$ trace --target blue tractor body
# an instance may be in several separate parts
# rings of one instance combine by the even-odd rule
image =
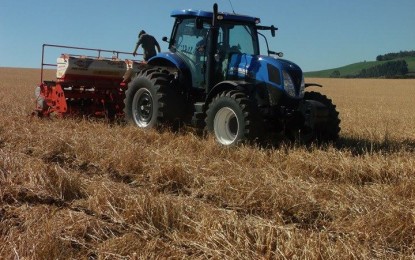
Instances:
[[[262,26],[258,17],[218,12],[216,3],[212,12],[196,10],[178,10],[171,13],[175,21],[170,38],[163,37],[169,44],[169,51],[160,53],[148,61],[149,69],[142,72],[131,83],[126,93],[125,110],[128,119],[141,127],[150,127],[179,121],[190,122],[215,134],[217,140],[224,145],[231,145],[248,140],[258,139],[270,132],[282,132],[294,138],[301,134],[301,139],[307,141],[323,136],[323,139],[332,140],[338,138],[339,124],[338,114],[330,100],[316,92],[306,93],[304,88],[314,84],[305,84],[302,70],[297,64],[284,59],[271,57],[270,54],[281,54],[269,50],[267,39],[260,31],[270,31],[273,37],[277,29],[273,26]],[[264,37],[268,51],[267,55],[260,55],[259,35]]]
[[[279,91],[283,92],[287,96],[295,99],[302,98],[301,94],[304,90],[302,71],[300,67],[291,61],[281,59],[277,59],[267,56],[256,56],[244,54],[235,54],[231,56],[228,71],[228,77],[231,78],[242,79],[248,81],[253,81],[258,84],[262,83],[267,85],[270,88],[274,88]],[[294,85],[294,89],[284,89],[284,71],[288,73],[285,76],[286,77],[288,76],[297,81]]]

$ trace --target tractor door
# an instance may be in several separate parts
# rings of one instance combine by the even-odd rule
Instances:
[[[254,25],[246,24],[224,23],[220,25],[218,41],[218,51],[220,59],[217,65],[220,76],[224,79],[228,79],[229,71],[229,61],[233,55],[237,55],[236,64],[232,64],[233,69],[238,69],[239,65],[244,62],[243,55],[259,55],[259,47],[257,35],[255,30]],[[245,67],[250,65],[246,64],[244,69],[249,69]]]
[[[187,65],[192,74],[192,86],[198,88],[205,88],[206,80],[205,76],[207,55],[207,38],[210,25],[206,22],[202,22],[201,26],[196,26],[196,18],[190,18],[188,19],[177,19],[176,24],[176,29],[173,36],[173,40],[170,47]]]

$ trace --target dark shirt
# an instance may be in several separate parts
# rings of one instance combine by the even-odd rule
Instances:
[[[157,54],[156,50],[156,46],[159,53],[160,52],[160,48],[159,44],[156,39],[152,36],[148,34],[142,34],[139,38],[134,52],[136,52],[139,45],[142,45],[142,47],[144,51],[143,55],[143,59],[146,61]]]

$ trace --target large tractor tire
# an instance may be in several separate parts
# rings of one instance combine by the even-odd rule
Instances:
[[[304,98],[305,102],[309,104],[309,108],[306,108],[304,114],[306,115],[304,118],[305,122],[304,126],[295,133],[295,136],[291,132],[291,137],[300,142],[306,144],[314,141],[321,142],[330,142],[338,140],[340,129],[340,123],[339,114],[335,106],[330,99],[320,93],[311,91],[305,93]]]
[[[259,133],[258,130],[263,128],[260,125],[260,118],[255,105],[243,92],[234,90],[220,92],[212,101],[209,105],[206,114],[206,127],[209,132],[214,133],[216,139],[220,144],[230,146],[253,140],[259,137]]]
[[[128,88],[125,93],[124,106],[124,112],[127,121],[141,128],[154,128],[162,126],[175,127],[177,126],[183,115],[184,102],[182,101],[180,96],[170,84],[170,76],[168,73],[155,69],[149,69],[141,72],[129,83]]]

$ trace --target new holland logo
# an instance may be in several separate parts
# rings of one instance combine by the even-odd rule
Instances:
[[[250,71],[248,69],[244,68],[231,67],[230,69],[229,67],[229,70],[228,74],[236,75],[237,74],[241,74],[251,78],[254,78],[254,74]]]

